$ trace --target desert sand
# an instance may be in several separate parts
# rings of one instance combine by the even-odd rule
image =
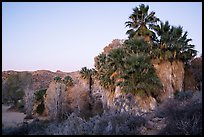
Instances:
[[[23,121],[26,115],[24,113],[16,112],[11,112],[7,110],[11,107],[9,106],[7,106],[2,104],[2,123],[3,127],[15,127],[22,123],[23,123]]]

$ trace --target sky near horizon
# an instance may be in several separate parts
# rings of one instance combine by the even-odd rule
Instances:
[[[22,71],[24,70],[29,71],[42,70],[42,69],[54,71],[60,70],[66,72],[76,71],[85,66],[89,68],[94,68],[94,57],[98,55],[102,52],[104,47],[111,43],[113,39],[127,39],[126,31],[128,30],[124,24],[132,13],[132,9],[142,3],[149,6],[149,13],[154,10],[157,16],[162,22],[169,21],[170,25],[177,26],[181,25],[184,31],[188,31],[188,38],[192,39],[191,44],[194,44],[199,56],[202,54],[202,2],[52,2],[34,2],[2,2],[2,71],[11,70]]]

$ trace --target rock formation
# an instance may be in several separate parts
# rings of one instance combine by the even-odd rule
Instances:
[[[34,93],[38,90],[43,89],[47,89],[44,99],[45,110],[44,114],[46,114],[49,118],[53,119],[58,117],[62,117],[67,114],[74,112],[82,117],[87,118],[94,115],[103,113],[105,111],[112,111],[120,113],[123,112],[127,112],[131,114],[140,115],[143,113],[156,109],[158,99],[161,102],[168,98],[173,98],[175,91],[182,91],[184,87],[183,83],[184,79],[184,64],[177,60],[171,62],[167,61],[152,60],[152,63],[161,82],[163,87],[158,98],[151,97],[142,97],[134,95],[130,93],[125,93],[121,92],[120,87],[116,86],[114,93],[104,88],[99,84],[99,80],[93,78],[93,83],[91,87],[92,90],[90,95],[88,81],[81,78],[79,71],[69,73],[61,72],[62,71],[53,72],[45,70],[40,70],[32,72],[23,72],[19,73],[14,71],[8,71],[2,72],[2,90],[3,94],[6,93],[7,87],[9,86],[7,80],[10,75],[16,75],[20,74],[18,79],[22,80],[20,87],[21,86],[25,94],[24,98],[25,102],[25,110],[28,115],[33,115],[35,103],[35,98]],[[112,49],[117,48],[122,46],[123,41],[117,39],[112,41],[112,43],[105,47],[103,53],[108,54]],[[73,86],[66,85],[62,82],[53,82],[54,77],[59,76],[63,79],[67,74],[71,76],[73,80]]]
[[[38,70],[36,71],[31,72],[27,71],[3,71],[2,74],[2,101],[3,99],[3,98],[7,98],[8,96],[6,93],[8,92],[8,88],[12,86],[11,84],[15,84],[14,85],[12,85],[18,89],[10,89],[12,90],[16,90],[16,91],[20,90],[24,92],[25,96],[23,97],[24,103],[24,109],[26,114],[29,115],[33,115],[33,109],[35,97],[34,94],[37,90],[43,89],[47,89],[48,88],[50,83],[53,79],[55,76],[59,76],[63,77],[68,73],[59,73],[61,74],[56,73],[46,70]],[[9,81],[11,81],[13,82],[9,82]],[[9,80],[8,79],[9,77]]]
[[[184,72],[184,65],[181,61],[177,61],[177,60],[172,62],[172,63],[168,61],[161,61],[161,62],[157,60],[153,60],[152,62],[156,71],[156,73],[160,80],[163,86],[163,90],[159,92],[161,92],[159,96],[159,100],[162,101],[163,101],[168,98],[172,98],[174,97],[174,93],[177,91],[179,92],[183,90]]]
[[[65,98],[66,100],[65,96],[67,96],[65,91],[66,87],[66,85],[62,83],[56,82],[55,83],[54,81],[50,83],[49,87],[46,92],[44,101],[45,107],[47,110],[46,109],[49,118],[53,119],[58,118],[60,118],[62,113],[66,110],[63,109],[67,108],[65,106],[66,102]]]

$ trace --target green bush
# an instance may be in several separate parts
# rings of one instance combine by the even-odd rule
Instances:
[[[35,95],[36,101],[41,103],[37,106],[36,111],[37,113],[41,115],[44,111],[44,107],[45,109],[44,104],[44,100],[43,96],[45,95],[47,89],[43,89],[39,90],[34,93]]]
[[[185,100],[189,99],[193,96],[193,92],[191,91],[183,91],[181,92],[175,92],[175,99],[182,101]]]
[[[38,101],[42,101],[43,99],[44,94],[45,94],[47,89],[42,89],[40,90],[39,90],[34,93],[35,95],[36,100]]]
[[[42,101],[41,104],[38,105],[36,109],[36,112],[41,115],[44,111],[45,107],[44,105],[44,101]]]
[[[5,84],[2,85],[2,97],[3,103],[8,104],[13,104],[16,108],[17,106],[18,100],[22,100],[25,94],[23,88],[22,83],[22,79],[20,79],[19,74],[15,74],[13,75],[9,75],[7,80]]]

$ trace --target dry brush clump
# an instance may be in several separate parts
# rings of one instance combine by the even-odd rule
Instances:
[[[132,135],[130,134],[135,135],[140,134],[140,130],[139,132],[140,127],[144,125],[145,123],[145,119],[141,117],[137,116],[130,115],[125,113],[118,114],[114,113],[108,113],[103,113],[101,116],[97,115],[93,117],[88,120],[87,121],[79,117],[76,114],[72,113],[68,118],[68,119],[61,123],[54,123],[50,124],[46,130],[46,134],[53,135]]]
[[[156,115],[159,117],[163,117],[167,118],[167,126],[162,130],[161,130],[159,134],[166,135],[202,135],[202,103],[199,98],[195,97],[198,93],[194,93],[194,97],[193,95],[192,98],[188,98],[185,100],[183,100],[183,98],[180,100],[176,99],[172,99],[166,100],[166,102],[160,106],[158,108]],[[201,91],[199,94],[201,99],[202,94]]]

